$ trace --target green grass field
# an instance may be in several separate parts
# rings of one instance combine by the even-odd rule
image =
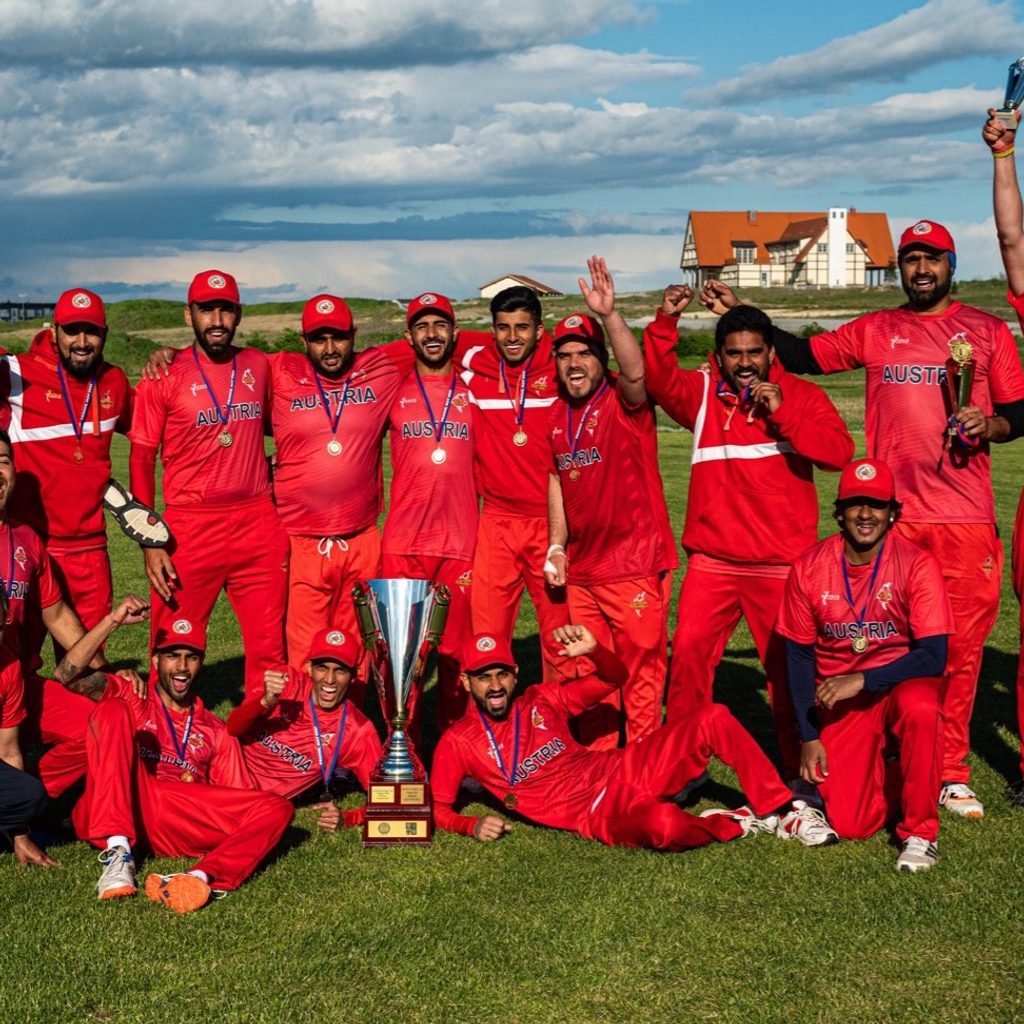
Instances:
[[[319,835],[311,810],[300,809],[280,854],[237,893],[195,914],[181,918],[140,898],[99,905],[95,898],[96,850],[72,841],[51,850],[63,865],[58,871],[22,870],[0,855],[0,1006],[9,1022],[162,1022],[203,1021],[387,1022],[950,1021],[1007,1022],[1024,1019],[1020,874],[1024,858],[1024,815],[1008,807],[1003,790],[1017,763],[1013,693],[1017,648],[1017,605],[1006,583],[1000,620],[986,648],[974,726],[974,783],[989,812],[983,823],[943,818],[938,868],[917,877],[894,872],[896,849],[887,836],[813,851],[765,836],[676,855],[611,849],[564,834],[519,823],[509,837],[493,845],[439,833],[431,849],[362,851],[358,832]],[[716,692],[770,749],[772,741],[761,675],[750,636],[741,625],[719,669]],[[215,612],[200,691],[223,714],[242,694],[240,646],[234,621],[223,598]],[[688,474],[689,434],[667,429],[660,435],[662,467],[677,528]],[[995,478],[1000,523],[1008,540],[1024,465],[1020,444],[995,452]],[[116,593],[143,592],[142,557],[111,527]],[[860,380],[852,374],[825,382],[854,429],[861,430]],[[520,618],[516,645],[527,681],[537,678],[535,624],[528,604]],[[140,664],[147,642],[144,627],[115,634],[108,653],[117,661]],[[698,806],[738,800],[734,778],[720,768]],[[188,862],[149,859],[142,870],[179,870]],[[116,439],[117,473],[126,480],[126,443]],[[823,478],[823,507],[830,505],[836,477]]]

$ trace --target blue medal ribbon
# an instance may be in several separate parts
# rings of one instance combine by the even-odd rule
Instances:
[[[428,415],[431,423],[436,444],[440,446],[457,385],[457,375],[453,373],[448,393],[439,423],[435,416],[424,384],[418,368],[415,372],[416,380]]]
[[[573,431],[572,418],[573,408],[570,403],[566,402],[567,414],[567,436],[571,438],[571,457],[574,461],[579,445],[579,441],[591,410],[608,389],[608,381],[604,380],[596,393],[584,410],[577,428]]]
[[[230,422],[230,410],[233,404],[236,383],[237,353],[232,356],[231,372],[226,406],[226,410],[222,414],[221,407],[210,381],[203,370],[198,354],[196,345],[193,345],[192,350],[193,357],[197,368],[213,403],[218,419],[222,426],[227,427]]]
[[[526,362],[519,380],[518,406],[516,399],[512,398],[511,389],[508,383],[505,360],[502,358],[499,363],[499,371],[504,389],[508,394],[514,411],[516,427],[521,428],[524,419],[528,376],[534,353],[531,352]]]
[[[851,611],[856,618],[856,624],[858,628],[858,636],[863,636],[863,625],[872,596],[885,549],[884,539],[875,558],[867,590],[867,595],[859,615],[857,615],[851,585],[847,561],[844,553],[840,551],[840,559],[846,598]]]
[[[79,450],[81,450],[84,433],[84,425],[97,380],[96,374],[93,375],[89,383],[80,418],[75,415],[62,364],[58,358],[57,371],[63,399],[69,418],[70,423],[77,441]]]
[[[316,705],[311,694],[308,699],[313,731],[316,744],[318,762],[324,785],[325,792],[329,797],[329,787],[335,771],[342,746],[347,722],[349,703],[347,697],[343,702],[343,709],[335,746],[328,765],[326,761],[323,745],[322,735]]]
[[[515,786],[515,776],[519,767],[520,727],[520,719],[518,706],[515,710],[515,718],[513,748],[513,752],[511,768],[507,770],[492,729],[482,709],[477,705],[477,711],[489,742],[490,748],[501,773],[511,788]]]
[[[332,435],[336,435],[344,409],[346,405],[349,392],[349,381],[347,377],[344,383],[341,396],[336,414],[331,412],[327,395],[318,373],[314,367],[313,375],[321,398],[323,407],[331,429]]]
[[[716,386],[716,397],[723,401],[735,401],[739,404],[749,403],[752,395],[752,389],[750,385],[744,386],[743,390],[738,394],[729,387],[724,380],[720,379]]]
[[[177,767],[187,768],[186,755],[193,724],[194,712],[194,705],[190,706],[182,739],[179,745],[176,728],[171,715],[163,700],[158,696],[158,700],[164,714],[177,756]]]

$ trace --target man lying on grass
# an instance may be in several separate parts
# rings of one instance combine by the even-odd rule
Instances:
[[[512,826],[498,815],[465,816],[452,810],[463,778],[472,777],[525,819],[614,845],[676,851],[766,830],[812,847],[838,841],[820,812],[795,800],[762,750],[724,705],[711,704],[623,749],[595,752],[578,745],[569,731],[569,720],[624,685],[627,676],[623,663],[582,625],[568,625],[553,631],[565,658],[588,656],[595,671],[570,682],[537,684],[514,700],[518,671],[508,642],[483,633],[473,638],[463,653],[461,680],[476,704],[441,737],[434,756],[432,782],[436,826],[487,841],[500,839]],[[715,809],[696,816],[681,809],[671,799],[703,776],[712,755],[734,769],[751,806],[735,810]]]

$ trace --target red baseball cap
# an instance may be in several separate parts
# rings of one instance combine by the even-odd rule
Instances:
[[[461,661],[461,670],[466,673],[476,673],[493,666],[517,667],[509,641],[485,632],[472,637],[463,649]]]
[[[605,343],[605,335],[601,325],[593,316],[578,314],[573,314],[564,318],[554,327],[553,338],[556,348],[561,341],[577,339],[587,342],[597,342],[602,348]]]
[[[352,331],[354,322],[350,308],[343,298],[325,293],[316,295],[307,301],[303,309],[302,318],[302,334],[307,335],[322,329],[328,328],[343,332]]]
[[[427,292],[416,297],[410,302],[407,311],[407,327],[411,325],[416,318],[425,313],[434,313],[446,318],[454,324],[456,319],[452,305],[448,298],[437,293]]]
[[[53,318],[55,323],[62,325],[77,323],[86,323],[106,330],[107,325],[103,300],[95,293],[83,288],[75,288],[63,292],[56,303]]]
[[[189,287],[187,299],[187,304],[210,302],[222,300],[241,306],[239,291],[236,279],[228,273],[214,269],[199,272],[193,279]]]
[[[336,628],[328,628],[320,631],[314,636],[307,657],[308,661],[313,662],[330,660],[335,661],[353,670],[359,658],[358,646],[353,638]]]
[[[205,626],[193,623],[190,619],[181,618],[174,621],[170,627],[162,627],[157,631],[153,645],[153,653],[172,650],[182,647],[190,648],[202,654],[206,652],[206,631]]]
[[[855,498],[869,498],[890,502],[896,499],[894,479],[891,470],[884,461],[861,458],[850,463],[841,471],[837,497],[840,502]]]
[[[921,220],[905,230],[899,239],[898,254],[902,255],[903,251],[917,247],[924,247],[940,251],[948,251],[955,256],[956,252],[954,241],[950,233],[943,225],[927,220]]]

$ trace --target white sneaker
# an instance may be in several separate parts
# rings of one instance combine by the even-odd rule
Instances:
[[[829,825],[822,811],[809,806],[805,801],[793,800],[793,809],[779,819],[776,834],[783,839],[796,839],[806,846],[818,846],[835,844],[839,842],[838,834]]]
[[[104,867],[97,885],[98,897],[100,901],[136,895],[137,890],[135,879],[135,866],[131,853],[122,847],[118,846],[107,849],[100,854],[98,858]]]
[[[910,836],[903,842],[901,850],[896,862],[896,869],[900,871],[915,872],[928,870],[936,864],[938,857],[937,844],[922,837],[916,836]]]
[[[778,826],[778,818],[775,814],[763,819],[757,817],[749,806],[742,806],[734,809],[726,808],[712,808],[704,811],[698,816],[702,817],[725,816],[738,823],[743,828],[742,837],[759,833],[775,833]]]
[[[941,790],[939,798],[939,805],[956,814],[969,819],[984,819],[984,806],[966,783],[945,783]]]

